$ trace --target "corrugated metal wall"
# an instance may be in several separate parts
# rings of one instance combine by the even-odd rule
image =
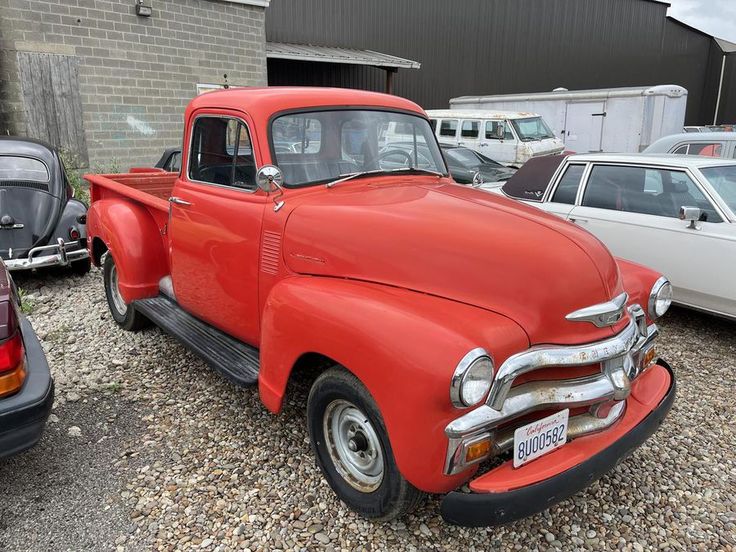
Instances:
[[[394,92],[417,102],[425,108],[447,107],[449,98],[462,95],[548,91],[561,86],[571,89],[599,88],[657,84],[683,84],[694,98],[689,104],[688,121],[694,124],[700,122],[705,83],[700,82],[709,50],[704,36],[675,26],[666,19],[666,4],[642,0],[272,0],[266,15],[267,40],[371,49],[422,62],[421,70],[400,70],[394,80]],[[383,71],[332,66],[323,67],[271,60],[269,64],[269,82],[273,84],[332,84],[340,86],[383,90]],[[663,57],[663,52],[670,49],[677,53]]]
[[[719,123],[723,123],[736,124],[736,53],[732,53],[727,56],[726,61],[725,75],[721,97],[721,105],[719,111]]]

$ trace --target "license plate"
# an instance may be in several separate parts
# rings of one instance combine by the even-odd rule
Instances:
[[[569,408],[516,429],[514,433],[514,446],[513,467],[517,468],[535,459],[560,447],[566,443],[569,414]]]

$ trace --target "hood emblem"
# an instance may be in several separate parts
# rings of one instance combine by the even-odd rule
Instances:
[[[600,328],[614,325],[623,318],[628,297],[627,293],[624,292],[610,301],[594,305],[577,310],[565,316],[567,320],[577,322],[589,322]]]

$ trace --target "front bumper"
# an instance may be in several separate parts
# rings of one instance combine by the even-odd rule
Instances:
[[[666,362],[659,360],[656,366],[652,367],[636,381],[627,402],[626,412],[610,430],[577,439],[556,450],[514,471],[510,460],[471,482],[471,493],[451,492],[442,501],[441,514],[448,523],[471,527],[493,526],[508,523],[542,511],[580,491],[609,471],[657,430],[673,404],[676,387],[674,374]]]
[[[53,266],[66,266],[75,261],[86,259],[89,255],[87,249],[83,246],[84,240],[80,240],[72,242],[66,242],[62,239],[58,237],[57,244],[36,247],[30,250],[26,257],[4,260],[5,264],[10,271],[28,270]]]
[[[46,421],[51,411],[54,395],[54,385],[43,349],[31,325],[26,319],[22,318],[21,327],[26,355],[26,378],[20,392],[0,400],[0,458],[14,455],[35,445],[42,435]]]

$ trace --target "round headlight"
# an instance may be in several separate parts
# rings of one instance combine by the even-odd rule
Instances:
[[[488,353],[481,347],[468,353],[457,366],[451,382],[450,394],[453,405],[459,408],[474,406],[482,401],[490,389],[494,371],[493,361]]]
[[[656,281],[651,291],[648,306],[648,312],[651,319],[654,320],[664,315],[668,310],[672,302],[672,287],[668,279],[663,276]]]

